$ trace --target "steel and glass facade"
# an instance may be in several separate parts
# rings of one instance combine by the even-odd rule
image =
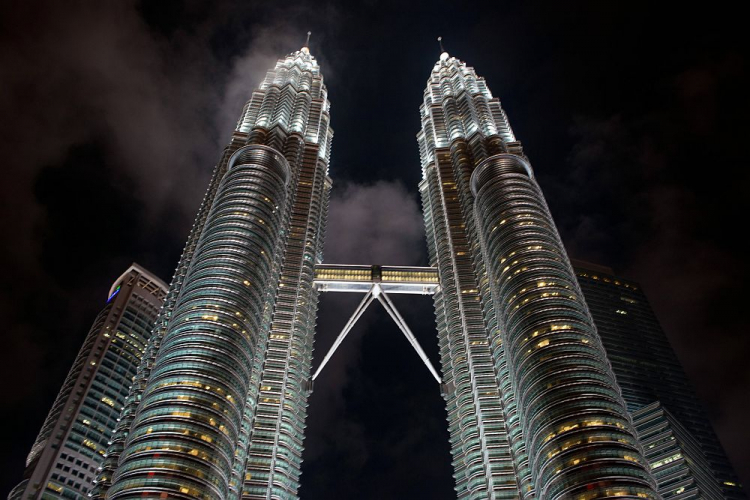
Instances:
[[[435,294],[438,333],[458,498],[588,499],[616,497],[633,498],[658,498],[634,429],[603,348],[533,171],[497,98],[493,98],[484,80],[465,64],[444,52],[432,70],[421,108],[422,129],[418,135],[424,179],[420,185],[431,262],[438,270],[442,290]]]
[[[647,459],[658,485],[659,492],[665,500],[689,500],[726,498],[723,494],[711,471],[711,468],[699,444],[687,429],[667,410],[660,403],[654,402],[633,412],[634,422]]]
[[[328,176],[328,166],[333,132],[330,127],[329,103],[319,66],[306,47],[277,64],[246,106],[240,128],[249,130],[251,136],[266,130],[284,130],[288,135],[282,148],[292,167],[293,178],[289,196],[290,200],[285,229],[287,235],[268,343],[260,385],[243,483],[242,499],[296,498],[300,478],[304,433],[318,298],[318,293],[314,286],[314,266],[321,262],[331,180]]]
[[[691,488],[684,484],[674,483],[672,474],[664,473],[666,465],[663,461],[671,449],[660,447],[655,450],[649,447],[654,441],[653,433],[660,428],[678,441],[673,455],[681,453],[687,464],[681,473],[692,474],[693,488],[706,498],[720,498],[711,489],[721,488],[721,498],[742,499],[746,497],[700,402],[694,392],[640,285],[616,275],[610,268],[583,262],[574,261],[576,276],[593,317],[629,410],[633,415],[640,435],[647,431],[649,443],[644,442],[644,448],[659,485],[660,492],[667,498],[689,498]],[[669,469],[677,470],[684,463],[677,461]],[[706,474],[712,476],[710,482],[701,476]],[[684,486],[686,491],[675,493]],[[691,439],[680,436],[690,435]]]
[[[10,493],[9,498],[13,500],[71,498],[86,498],[98,469],[101,465],[111,436],[123,407],[142,355],[150,337],[153,323],[161,307],[167,291],[167,285],[142,267],[134,263],[111,287],[105,307],[97,316],[75,360],[28,456],[24,480]]]
[[[331,181],[327,174],[332,134],[329,124],[329,103],[319,66],[306,47],[278,61],[244,107],[231,141],[217,166],[169,290],[164,310],[158,319],[92,496],[115,499],[154,497],[205,499],[292,498],[298,489],[318,293],[313,286],[315,264],[321,262],[324,230]]]

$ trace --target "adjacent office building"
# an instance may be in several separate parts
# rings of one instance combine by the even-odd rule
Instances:
[[[646,457],[649,461],[653,475],[657,481],[659,491],[665,500],[678,499],[682,500],[724,498],[720,483],[716,481],[709,464],[700,445],[690,432],[667,410],[658,401],[633,412],[634,420]]]
[[[88,334],[27,458],[27,468],[22,482],[10,493],[9,498],[21,500],[31,499],[86,498],[99,467],[103,462],[109,441],[123,407],[143,352],[150,337],[154,321],[163,302],[168,287],[161,280],[137,264],[133,265],[117,279],[110,289],[105,307],[98,315]]]
[[[646,298],[638,284],[615,275],[610,268],[583,262],[574,261],[576,274],[628,407],[632,414],[661,493],[665,498],[715,498],[742,499],[746,497],[709,421]]]

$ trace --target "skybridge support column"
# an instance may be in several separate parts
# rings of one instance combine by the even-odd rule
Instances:
[[[340,345],[369,305],[377,298],[413,347],[435,380],[442,386],[442,380],[406,323],[387,294],[383,290],[383,283],[373,280],[366,294],[344,327],[312,377],[312,381],[316,379]],[[347,287],[346,281],[342,280],[338,283],[342,286],[336,291],[356,291]],[[433,268],[423,268],[419,271],[429,275],[435,272]],[[406,292],[402,290],[396,293],[417,293],[416,288]],[[359,281],[355,284],[360,286],[367,282]],[[430,289],[435,290],[436,286],[432,285]],[[338,266],[341,270],[346,266]],[[423,290],[419,294],[428,293]]]
[[[396,324],[397,324],[419,356],[438,384],[442,384],[442,380],[424,352],[413,334],[400,314],[386,293],[382,292],[376,295],[378,299]]]
[[[313,382],[331,358],[339,346],[355,324],[367,308],[375,298],[373,293],[374,285],[365,295],[363,299],[353,313],[330,349],[326,355],[318,368],[312,377]]]

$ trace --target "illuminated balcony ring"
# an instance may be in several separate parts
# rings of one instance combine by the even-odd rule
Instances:
[[[516,171],[520,168],[532,179],[534,178],[533,171],[529,162],[525,159],[517,155],[508,153],[501,153],[487,158],[479,163],[479,164],[472,174],[470,182],[472,194],[476,197],[480,189],[499,171]]]
[[[227,165],[227,172],[231,171],[236,165],[260,165],[270,168],[282,178],[285,186],[287,185],[291,176],[291,169],[286,159],[280,152],[273,148],[264,145],[254,144],[239,148],[230,158]]]

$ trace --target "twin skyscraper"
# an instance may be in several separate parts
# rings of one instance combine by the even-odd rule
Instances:
[[[418,137],[423,179],[420,185],[431,268],[404,270],[349,270],[322,266],[325,228],[331,182],[328,172],[332,138],[327,92],[319,66],[306,46],[278,61],[245,106],[230,141],[216,167],[170,287],[152,287],[152,296],[164,301],[148,340],[142,339],[121,404],[109,405],[120,417],[100,422],[115,426],[106,449],[80,446],[73,453],[60,445],[47,455],[48,473],[62,463],[58,477],[33,472],[51,433],[38,440],[27,479],[15,489],[10,498],[82,498],[84,494],[97,499],[292,499],[298,496],[318,297],[325,277],[335,282],[337,272],[364,283],[373,296],[388,292],[384,282],[425,281],[434,297],[442,374],[440,380],[446,408],[457,497],[462,499],[587,500],[610,498],[714,498],[691,480],[665,488],[643,446],[600,335],[529,162],[499,102],[472,68],[443,52],[431,72],[420,108],[422,127]],[[744,498],[736,484],[723,484],[707,460],[692,460],[696,447],[670,455],[683,462],[706,464],[697,474],[709,477],[710,490],[730,498]],[[60,480],[65,462],[61,454],[98,465],[94,486]],[[62,434],[98,417],[94,411],[59,427]],[[85,380],[103,379],[102,369],[93,364]],[[52,425],[63,418],[63,400]]]

